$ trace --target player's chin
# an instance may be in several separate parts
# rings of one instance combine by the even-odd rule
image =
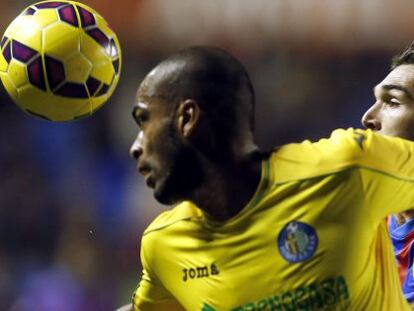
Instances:
[[[147,186],[148,187],[154,189],[156,185],[156,182],[152,175],[147,175],[145,178],[145,182]]]
[[[162,204],[167,205],[172,205],[180,202],[183,199],[178,198],[177,193],[172,187],[166,187],[166,183],[159,182],[155,184],[154,189],[154,196],[157,201]]]
[[[154,196],[157,201],[162,204],[167,205],[172,205],[178,203],[178,200],[162,192],[159,191],[158,192],[156,188],[154,191]]]

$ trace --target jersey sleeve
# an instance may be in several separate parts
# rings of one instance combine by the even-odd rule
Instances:
[[[161,311],[175,311],[184,310],[181,306],[172,296],[159,280],[151,267],[151,262],[149,259],[151,256],[150,252],[151,248],[146,239],[143,238],[141,250],[141,259],[143,270],[141,279],[137,288],[133,294],[132,301],[134,311],[150,311],[154,310]]]
[[[381,221],[386,216],[390,214],[403,211],[414,208],[414,143],[410,141],[394,137],[389,137],[376,134],[369,130],[348,130],[348,139],[351,138],[355,141],[354,143],[352,159],[360,171],[360,178],[364,194],[364,209],[366,209],[375,223]]]

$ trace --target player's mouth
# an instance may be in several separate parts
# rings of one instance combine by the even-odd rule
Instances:
[[[153,188],[154,188],[155,184],[155,182],[153,178],[152,177],[152,173],[151,175],[152,170],[147,166],[141,165],[142,166],[138,166],[138,170],[143,176],[145,180],[148,187]]]
[[[148,166],[140,165],[138,166],[138,170],[145,178],[151,171],[151,170]]]

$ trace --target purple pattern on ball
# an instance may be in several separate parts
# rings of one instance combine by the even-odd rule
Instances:
[[[105,84],[103,84],[101,88],[97,94],[95,95],[97,96],[101,96],[107,93],[109,89],[109,85]]]
[[[36,10],[30,7],[21,15],[33,15],[36,11]]]
[[[2,49],[4,46],[4,45],[8,39],[8,37],[4,36],[2,39],[0,45]]]
[[[87,81],[86,83],[90,96],[93,96],[101,84],[101,82],[90,76]]]
[[[37,52],[33,49],[15,40],[12,41],[12,46],[13,58],[15,58],[25,63],[26,62],[30,60],[31,58],[37,54]]]
[[[118,59],[114,61],[113,60],[113,64],[115,72],[118,76],[119,72],[119,59]]]
[[[95,25],[95,19],[92,13],[81,7],[80,6],[76,6],[78,10],[80,16],[81,22],[82,27],[84,28],[88,26]]]
[[[54,90],[57,86],[65,80],[65,73],[63,64],[59,61],[51,57],[47,56],[45,56],[45,60],[46,70],[47,75],[50,88],[50,89]]]
[[[42,67],[42,61],[41,57],[38,57],[32,62],[27,66],[27,70],[30,83],[39,88],[45,91],[46,91],[46,87]]]
[[[60,2],[48,2],[44,3],[36,4],[35,6],[39,9],[56,8],[66,4],[68,3]]]
[[[75,83],[71,82],[67,82],[55,92],[54,93],[65,97],[78,98],[88,98],[88,94],[86,88],[84,84]]]
[[[6,46],[3,51],[3,55],[5,59],[7,62],[8,63],[10,62],[11,58],[11,40]]]
[[[76,27],[78,27],[78,20],[73,6],[71,5],[58,9],[58,13],[61,20],[70,24]]]
[[[109,40],[103,32],[97,28],[95,28],[88,31],[86,32],[97,42],[108,52],[108,51],[110,48],[110,44]]]

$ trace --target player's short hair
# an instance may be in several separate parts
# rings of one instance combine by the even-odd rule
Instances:
[[[169,64],[183,64],[177,75],[173,74],[173,79],[170,79],[166,85],[166,92],[172,100],[176,102],[185,98],[192,98],[197,100],[221,130],[229,132],[236,129],[235,123],[242,122],[249,122],[250,129],[253,130],[254,124],[254,111],[255,101],[254,90],[251,81],[247,72],[241,63],[234,57],[225,51],[216,47],[195,46],[184,49],[172,55],[159,65],[169,67]]]
[[[406,49],[397,55],[392,58],[391,66],[391,70],[393,70],[397,67],[401,65],[408,64],[414,64],[414,40]]]

